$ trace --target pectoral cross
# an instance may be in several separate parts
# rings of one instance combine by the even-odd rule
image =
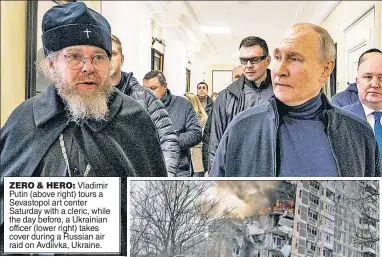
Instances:
[[[87,38],[89,38],[89,33],[92,31],[90,31],[87,29],[84,31],[83,32],[87,33]]]

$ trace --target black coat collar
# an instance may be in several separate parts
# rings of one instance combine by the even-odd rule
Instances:
[[[228,92],[229,91],[237,97],[239,98],[241,94],[244,87],[245,79],[244,75],[241,75],[239,79],[232,83],[231,85],[227,87]],[[260,87],[260,88],[265,87],[269,87],[267,86],[272,85],[271,77],[271,73],[270,69],[267,69],[267,78],[263,81],[261,82]]]

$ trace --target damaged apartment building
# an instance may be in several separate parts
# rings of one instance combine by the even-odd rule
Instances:
[[[219,227],[218,232],[197,248],[201,249],[197,256],[220,257],[288,257],[291,253],[291,247],[295,208],[294,204],[295,190],[295,185],[289,182],[283,182],[281,186],[277,189],[284,192],[281,194],[277,194],[276,198],[280,198],[274,201],[271,208],[269,207],[249,217],[241,218],[230,218],[215,220],[209,230],[215,230],[211,227]]]
[[[300,181],[296,183],[296,194],[295,211],[292,239],[292,257],[379,257],[379,206],[378,202],[379,190],[379,186],[378,181]]]

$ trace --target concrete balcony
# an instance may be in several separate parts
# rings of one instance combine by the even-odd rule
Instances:
[[[329,219],[333,221],[335,220],[335,216],[332,214],[326,211],[323,211],[323,215]]]
[[[330,184],[326,182],[325,184],[326,188],[333,192],[335,192],[336,191],[335,187]]]
[[[318,242],[318,237],[312,234],[308,233],[307,232],[307,237],[309,241],[316,243]]]
[[[308,223],[310,225],[316,227],[318,227],[318,220],[315,220],[310,217],[309,216]]]
[[[266,249],[269,250],[275,251],[280,250],[281,250],[281,248],[288,242],[285,240],[281,240],[281,244],[277,244],[273,242],[266,246]]]
[[[284,226],[279,226],[272,229],[267,232],[270,232],[274,234],[279,235],[283,237],[290,237],[292,234],[292,228],[288,227],[283,225]]]
[[[328,249],[333,250],[334,248],[333,243],[331,243],[324,241],[323,244],[324,247]]]
[[[311,257],[316,257],[317,256],[316,252],[311,250],[312,249],[307,249],[306,252],[306,256]]]
[[[315,211],[318,212],[319,212],[319,206],[314,203],[310,201],[309,203],[309,207],[310,209]]]
[[[324,231],[332,235],[334,235],[334,229],[326,226],[324,226]]]
[[[312,186],[310,186],[310,192],[316,196],[320,197],[318,196],[320,196],[319,190]]]
[[[329,205],[335,206],[335,202],[329,198],[325,196],[325,198],[324,198],[326,203],[331,204]]]

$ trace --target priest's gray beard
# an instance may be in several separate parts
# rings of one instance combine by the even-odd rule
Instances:
[[[54,71],[53,78],[58,93],[66,104],[66,108],[70,114],[70,120],[79,123],[90,119],[98,121],[107,120],[109,112],[108,101],[113,88],[110,81],[110,78],[108,77],[105,82],[102,86],[98,86],[95,91],[90,92],[86,93],[78,92],[76,84],[83,81],[88,80],[97,81],[99,80],[93,76],[95,75],[88,74],[78,77],[74,83],[70,84],[63,80],[57,71]]]

